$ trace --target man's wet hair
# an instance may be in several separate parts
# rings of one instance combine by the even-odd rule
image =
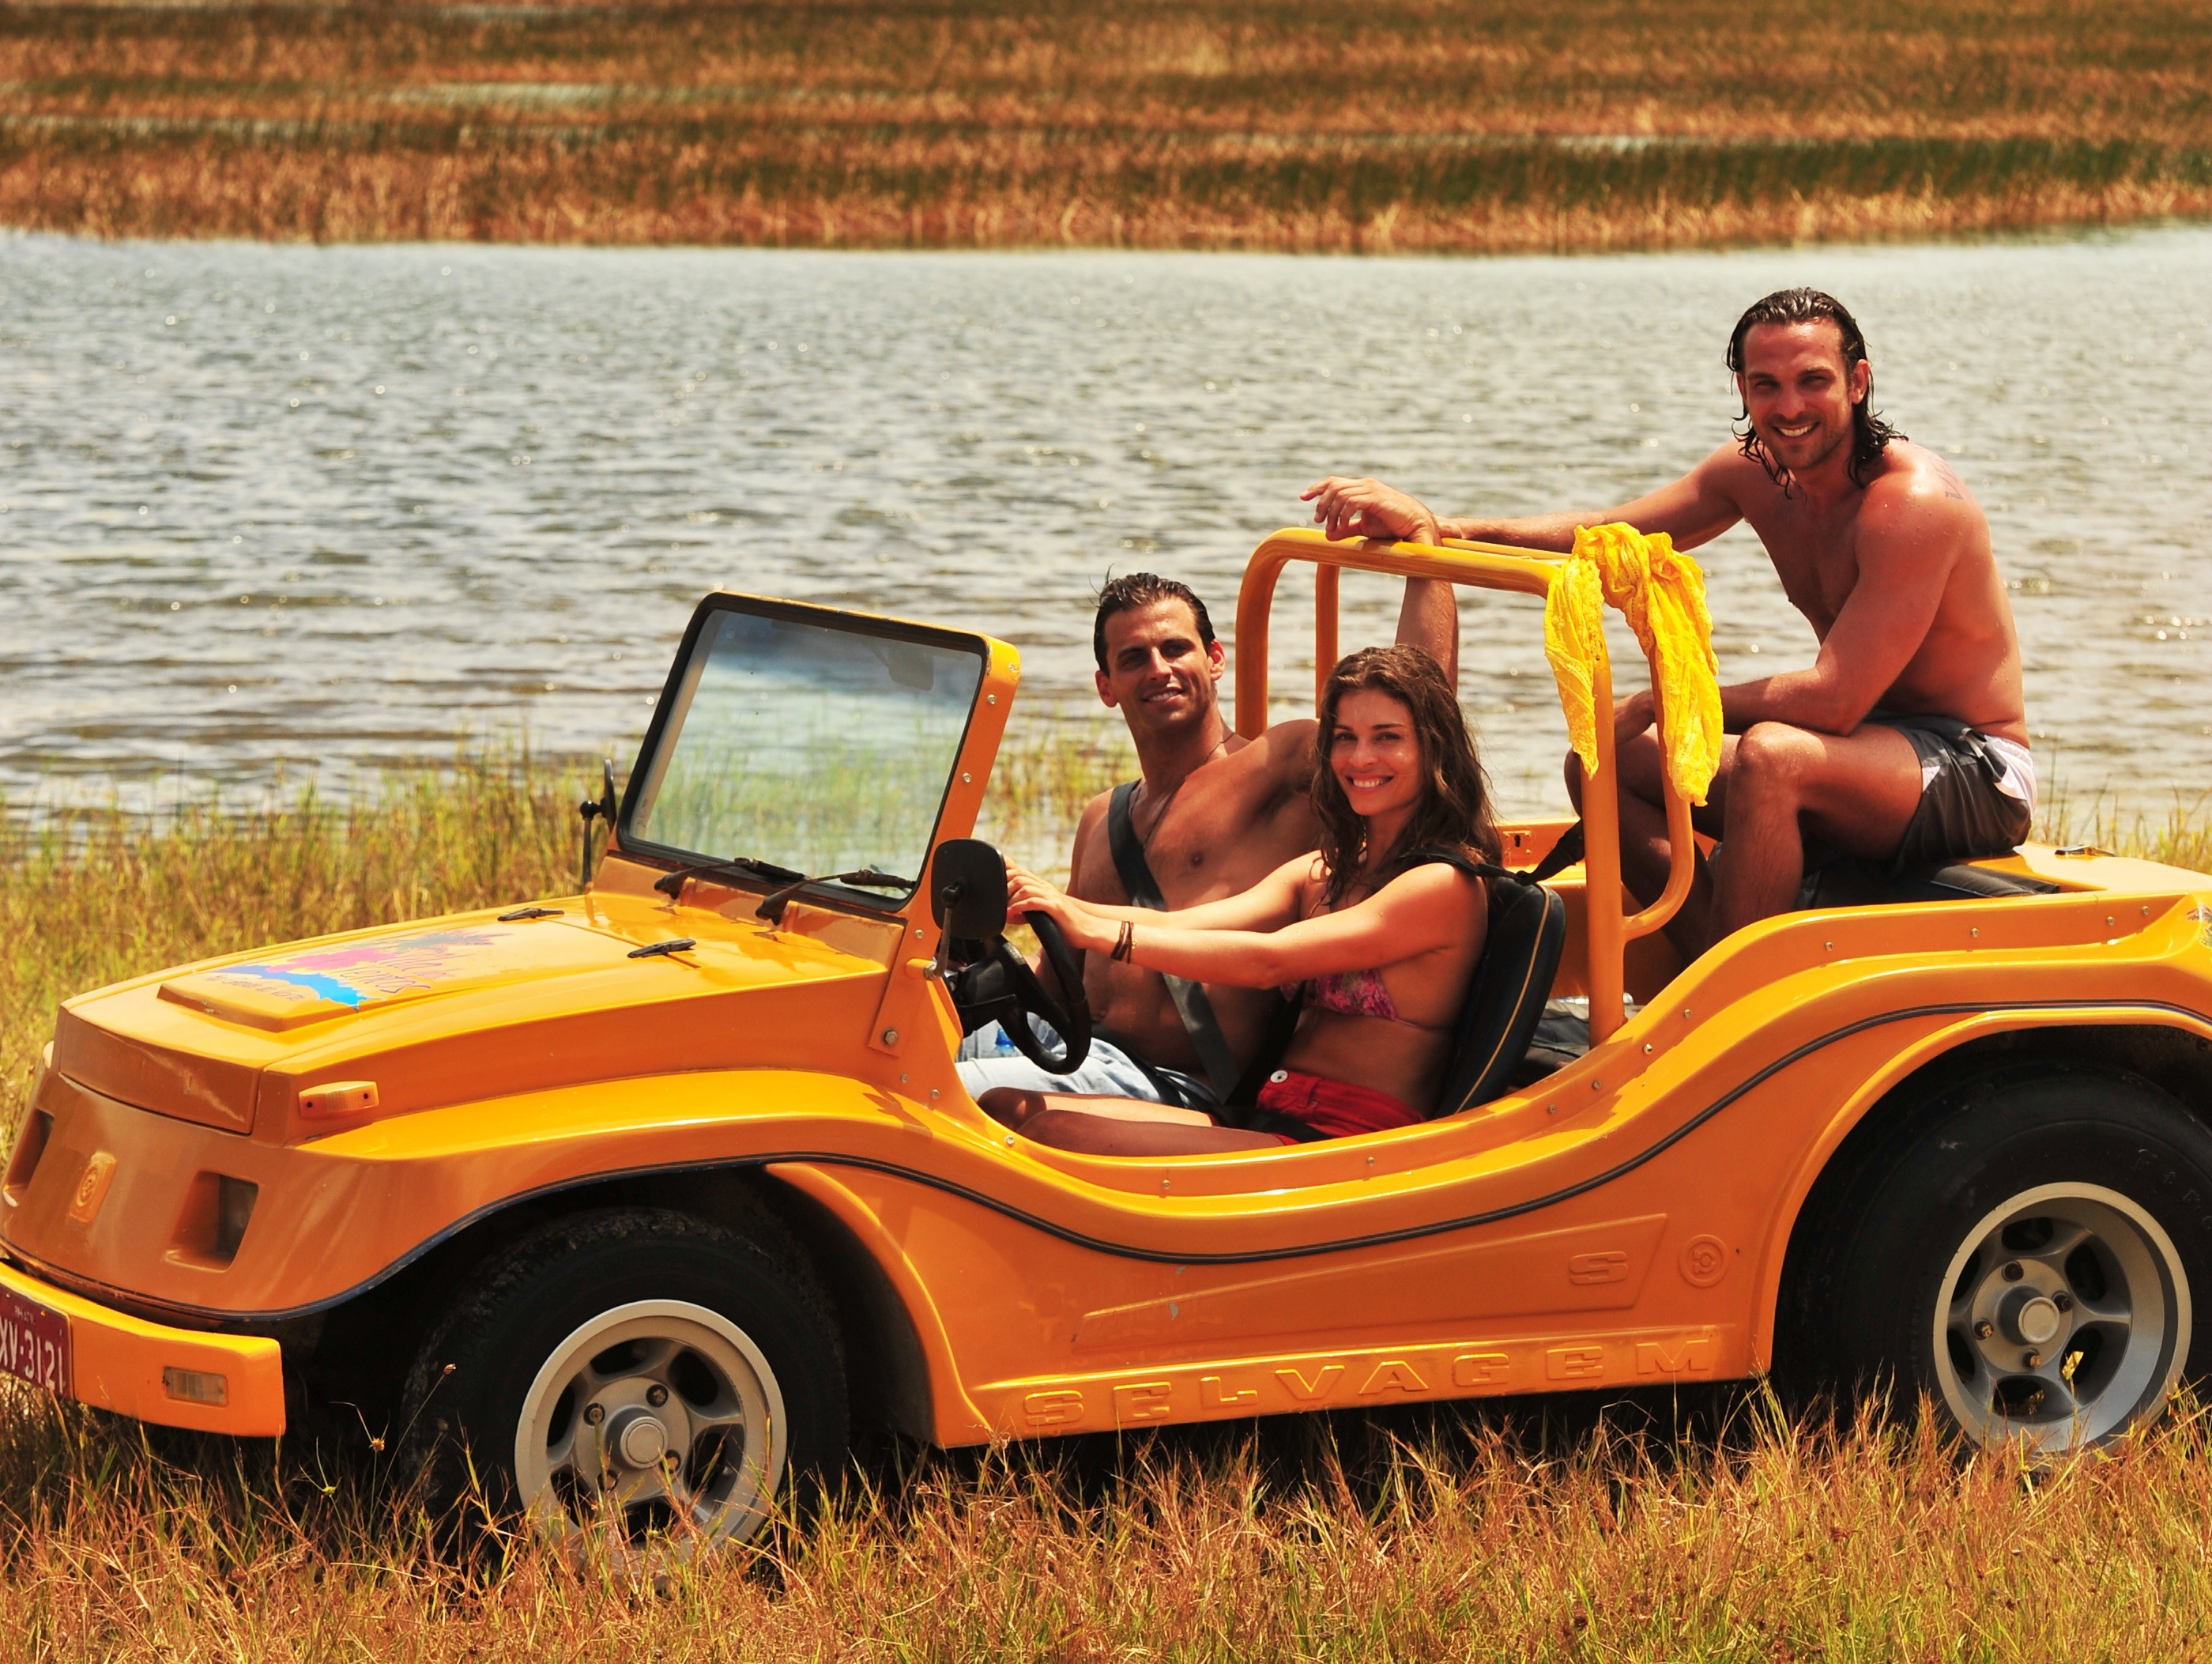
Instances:
[[[1193,613],[1203,645],[1210,649],[1216,638],[1207,610],[1197,595],[1186,584],[1148,572],[1136,572],[1109,579],[1099,593],[1093,631],[1094,655],[1100,672],[1108,670],[1104,627],[1110,616],[1172,599],[1184,602]]]
[[[1753,303],[1739,319],[1729,340],[1725,359],[1732,374],[1743,374],[1746,340],[1752,328],[1764,325],[1787,326],[1826,320],[1838,328],[1846,375],[1869,358],[1863,334],[1850,311],[1832,296],[1808,287],[1798,287],[1774,292]],[[1879,463],[1889,442],[1908,437],[1871,409],[1872,383],[1870,377],[1866,399],[1854,402],[1852,448],[1847,471],[1853,484],[1865,485],[1868,472]],[[1787,491],[1786,471],[1775,462],[1761,442],[1746,407],[1738,418],[1742,426],[1737,436],[1741,454],[1759,464]]]

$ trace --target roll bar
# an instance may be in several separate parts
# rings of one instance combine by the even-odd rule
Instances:
[[[1265,539],[1248,561],[1237,600],[1236,728],[1246,738],[1255,738],[1267,727],[1270,618],[1275,589],[1284,568],[1295,559],[1316,565],[1316,700],[1339,655],[1340,572],[1346,568],[1547,597],[1563,565],[1560,558],[1495,545],[1449,539],[1442,546],[1413,543],[1331,542],[1316,529],[1285,529]],[[1689,804],[1662,771],[1672,864],[1663,892],[1649,907],[1626,914],[1620,872],[1618,802],[1613,789],[1585,792],[1583,808],[1588,976],[1592,1044],[1607,1038],[1622,1022],[1626,943],[1663,928],[1686,900],[1694,874],[1695,850]],[[1610,782],[1615,769],[1610,659],[1601,654],[1593,675],[1598,779]]]

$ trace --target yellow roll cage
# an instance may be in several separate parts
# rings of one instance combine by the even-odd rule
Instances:
[[[1410,542],[1331,541],[1316,530],[1287,529],[1267,537],[1249,558],[1237,600],[1236,729],[1247,739],[1257,737],[1268,725],[1270,617],[1278,580],[1290,562],[1303,561],[1314,564],[1316,700],[1339,655],[1340,575],[1346,568],[1547,598],[1564,568],[1564,558],[1481,542],[1447,539],[1441,546]],[[1663,892],[1650,905],[1634,911],[1620,876],[1620,827],[1617,797],[1613,789],[1586,790],[1583,807],[1587,968],[1591,1041],[1601,1042],[1622,1023],[1626,943],[1661,930],[1680,909],[1693,880],[1696,850],[1688,802],[1662,770],[1665,810],[1673,861]],[[1601,653],[1594,670],[1597,783],[1610,782],[1616,768],[1613,728],[1607,717],[1613,698],[1609,656]],[[1650,667],[1656,693],[1661,672],[1655,661]],[[1661,715],[1662,751],[1667,737]]]

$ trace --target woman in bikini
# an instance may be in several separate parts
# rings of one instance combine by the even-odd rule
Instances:
[[[1102,1155],[1163,1155],[1273,1146],[1419,1123],[1436,1098],[1487,930],[1485,884],[1470,867],[1500,857],[1486,783],[1453,689],[1425,652],[1400,645],[1350,655],[1332,671],[1321,701],[1312,795],[1322,832],[1321,850],[1293,859],[1243,894],[1171,913],[1078,901],[1020,868],[1012,869],[1011,910],[1049,912],[1074,946],[1201,982],[1282,989],[1304,1004],[1289,1049],[1241,1125],[1223,1125],[1204,1112],[1113,1099],[996,1088],[978,1100],[997,1119],[1040,1143]]]

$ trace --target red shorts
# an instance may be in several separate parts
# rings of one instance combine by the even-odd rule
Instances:
[[[1273,1132],[1285,1144],[1363,1133],[1419,1124],[1425,1118],[1402,1100],[1378,1090],[1294,1070],[1279,1070],[1272,1073],[1258,1094],[1255,1130]]]

